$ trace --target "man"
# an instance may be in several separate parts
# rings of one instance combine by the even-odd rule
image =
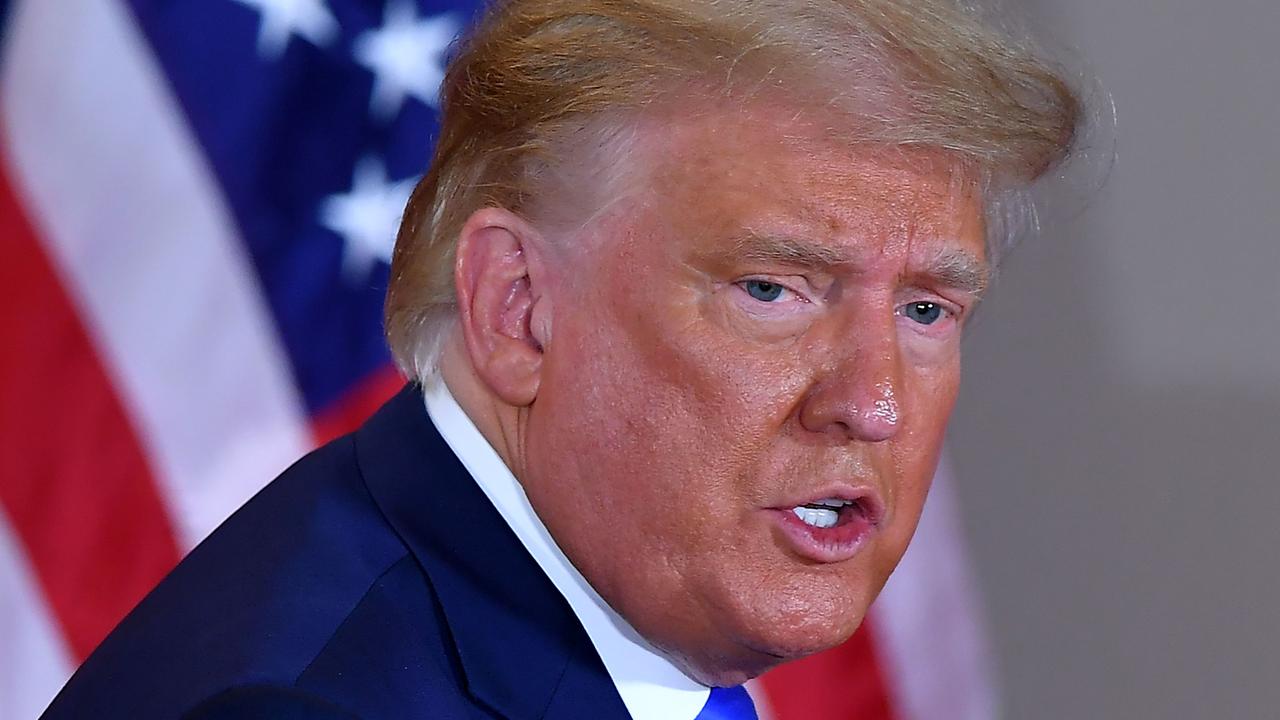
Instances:
[[[388,337],[412,384],[357,432],[310,455],[280,477],[205,542],[107,639],[52,705],[45,717],[700,718],[755,717],[740,683],[780,663],[831,647],[850,637],[905,549],[920,513],[958,386],[960,331],[978,303],[1018,191],[1064,157],[1079,113],[1076,98],[1043,63],[943,1],[508,0],[491,11],[455,57],[444,86],[442,130],[431,171],[413,195],[399,236],[387,306]]]

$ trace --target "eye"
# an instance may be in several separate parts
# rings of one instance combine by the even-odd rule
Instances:
[[[780,298],[785,289],[781,284],[769,282],[764,280],[747,280],[742,283],[743,289],[753,298],[759,301],[767,303],[772,303]]]
[[[907,303],[901,309],[901,314],[909,319],[922,325],[932,325],[943,317],[946,310],[937,303],[925,301]]]

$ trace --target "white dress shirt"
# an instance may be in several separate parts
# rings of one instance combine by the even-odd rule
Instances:
[[[690,679],[651,646],[597,594],[561,551],[531,506],[520,483],[455,400],[441,379],[429,381],[424,395],[427,410],[437,430],[545,574],[564,597],[591,640],[633,720],[694,720],[710,696],[708,688]]]

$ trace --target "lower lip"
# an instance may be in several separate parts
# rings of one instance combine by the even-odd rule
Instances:
[[[868,541],[876,526],[865,517],[857,513],[837,526],[829,528],[815,527],[802,522],[791,509],[770,510],[792,550],[805,559],[820,563],[834,563],[850,559],[858,553]]]

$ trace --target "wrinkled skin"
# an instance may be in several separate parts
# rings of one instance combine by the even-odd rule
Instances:
[[[540,278],[549,328],[534,401],[487,431],[525,487],[531,502],[564,552],[609,604],[693,677],[711,685],[736,684],[781,662],[835,646],[854,632],[907,546],[922,509],[960,379],[960,329],[977,302],[978,287],[939,267],[939,258],[962,258],[972,277],[986,273],[979,201],[943,164],[920,153],[873,151],[829,143],[800,124],[758,113],[753,116],[712,114],[641,133],[640,148],[652,161],[631,194],[581,232],[588,249]],[[878,527],[849,559],[822,563],[798,551],[779,528],[779,510],[841,482],[873,493],[884,508]]]

